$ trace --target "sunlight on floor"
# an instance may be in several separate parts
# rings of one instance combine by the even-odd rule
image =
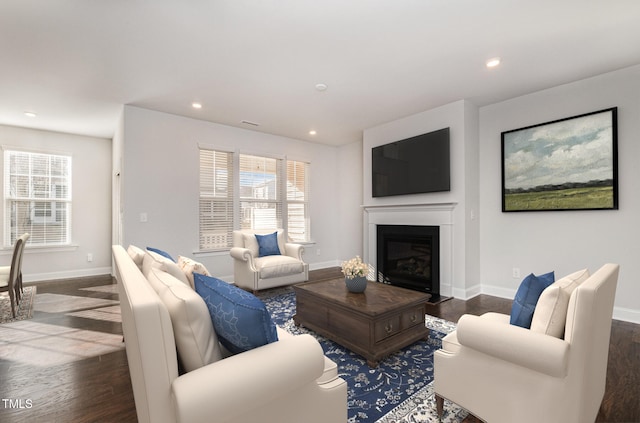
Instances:
[[[98,320],[108,321],[121,323],[121,311],[119,305],[112,306],[106,307],[89,310],[83,310],[75,312],[67,313],[67,315],[71,316],[91,319]]]
[[[48,367],[84,359],[109,353],[124,348],[122,335],[109,334],[101,332],[64,327],[31,321],[20,321],[0,326],[0,358],[36,366]]]
[[[124,348],[123,335],[69,327],[29,320],[24,320],[0,325],[0,359],[41,367],[48,367],[72,362],[113,352]],[[120,305],[118,301],[105,299],[47,293],[36,294],[33,307],[35,311],[47,313],[63,313],[68,316],[111,322],[121,323]],[[106,285],[81,289],[89,291],[116,293],[117,285]]]
[[[102,299],[47,293],[37,294],[34,301],[34,310],[49,313],[61,313],[105,306],[117,305],[120,302],[113,300]]]

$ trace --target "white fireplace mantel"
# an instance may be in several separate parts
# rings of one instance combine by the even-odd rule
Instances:
[[[363,205],[363,257],[366,262],[376,267],[377,247],[377,225],[415,225],[440,226],[440,293],[447,296],[451,295],[452,287],[453,252],[453,238],[454,210],[458,203],[425,203],[421,204],[383,205]]]

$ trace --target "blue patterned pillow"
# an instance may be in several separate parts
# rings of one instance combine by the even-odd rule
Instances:
[[[555,279],[554,272],[550,272],[539,276],[532,274],[528,275],[522,282],[519,287],[512,305],[510,317],[510,324],[526,328],[530,328],[536,305],[541,294],[544,289],[553,283]]]
[[[278,340],[276,328],[264,303],[254,295],[235,286],[210,276],[194,273],[195,290],[204,300],[210,313],[213,325],[220,341],[231,353],[240,353]]]
[[[175,263],[176,261],[171,255],[164,251],[159,249],[150,247],[146,247],[147,250],[150,251],[154,252],[164,257],[169,259]]]
[[[278,245],[277,240],[277,231],[273,233],[266,235],[255,235],[258,242],[259,248],[259,257],[267,256],[272,255],[281,255]]]

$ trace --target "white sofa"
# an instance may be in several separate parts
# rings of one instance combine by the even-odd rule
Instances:
[[[287,234],[281,229],[277,229],[277,243],[281,254],[259,257],[259,246],[255,235],[266,235],[275,231],[271,230],[267,231],[237,230],[233,232],[233,248],[229,251],[234,261],[234,283],[241,288],[254,292],[260,290],[302,282],[308,280],[309,265],[303,261],[304,248],[301,244],[287,243]]]
[[[188,284],[175,271],[150,262],[146,253],[142,262],[135,260],[122,246],[116,245],[112,248],[122,311],[122,324],[138,420],[142,423],[182,422],[186,423],[211,422],[221,423],[226,422],[345,422],[347,418],[347,386],[345,381],[338,377],[336,364],[325,357],[319,343],[309,335],[294,336],[278,329],[278,341],[235,355],[228,355],[218,342],[215,333],[209,335],[212,326],[208,311],[206,318],[198,314],[207,308],[204,302],[193,301]],[[194,367],[193,361],[204,361],[202,366],[179,375],[178,349],[181,360],[190,363],[184,367]],[[185,337],[194,345],[190,351],[185,351]],[[166,302],[166,296],[179,297],[177,303]],[[182,315],[191,320],[187,323],[179,321]],[[188,301],[180,300],[182,294],[187,294]],[[149,277],[143,276],[143,268]]]
[[[586,269],[563,278],[544,290],[535,308],[531,329],[510,325],[510,315],[489,312],[481,316],[463,315],[458,323],[457,330],[443,338],[442,349],[434,353],[434,388],[440,414],[444,398],[456,403],[484,421],[495,423],[582,423],[595,421],[604,394],[613,308],[619,268],[618,264],[606,264],[590,277]]]

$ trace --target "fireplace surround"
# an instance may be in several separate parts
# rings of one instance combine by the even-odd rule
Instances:
[[[440,226],[416,225],[377,225],[376,231],[377,259],[376,263],[377,271],[377,281],[431,294],[434,299],[439,298],[440,292]]]
[[[385,225],[439,226],[439,250],[439,282],[440,300],[432,298],[431,302],[439,302],[451,297],[454,289],[453,282],[456,272],[453,265],[454,259],[460,263],[464,263],[464,242],[460,243],[458,247],[454,246],[454,238],[460,237],[464,240],[461,225],[454,225],[454,215],[457,221],[464,221],[464,215],[460,215],[460,210],[455,202],[443,203],[383,204],[363,205],[363,259],[372,266],[372,279],[377,279],[377,226]],[[466,298],[466,291],[460,290],[457,295],[462,298]]]

